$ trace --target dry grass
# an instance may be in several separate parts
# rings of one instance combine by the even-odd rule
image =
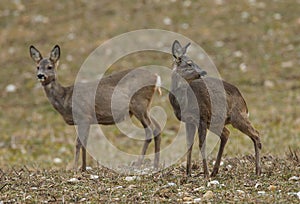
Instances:
[[[291,179],[293,175],[298,175],[300,168],[299,161],[290,156],[280,159],[268,155],[263,158],[264,172],[261,177],[254,176],[253,167],[254,158],[250,156],[235,158],[226,158],[219,174],[213,181],[204,179],[200,173],[200,164],[196,163],[193,166],[194,175],[189,178],[185,177],[185,167],[181,165],[177,165],[152,175],[146,175],[133,177],[117,174],[109,170],[102,168],[95,168],[84,173],[75,174],[69,171],[48,169],[44,169],[30,165],[26,165],[19,167],[14,167],[1,172],[0,199],[7,202],[30,203],[34,202],[45,203],[51,202],[68,203],[86,202],[91,203],[101,202],[126,203],[151,203],[162,202],[179,203],[183,202],[190,203],[201,201],[201,202],[228,203],[282,203],[280,202],[296,203],[299,199],[294,193],[298,192],[300,186],[299,181]],[[207,196],[208,191],[212,191],[212,197]]]

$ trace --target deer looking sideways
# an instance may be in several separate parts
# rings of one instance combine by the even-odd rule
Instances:
[[[219,168],[224,148],[229,137],[230,131],[224,126],[230,124],[234,127],[250,137],[254,144],[255,152],[256,174],[261,175],[260,152],[262,147],[258,131],[253,128],[248,118],[248,109],[245,101],[237,87],[229,83],[216,78],[208,77],[202,77],[207,73],[185,55],[190,43],[183,47],[180,44],[177,40],[175,40],[172,47],[172,53],[174,57],[171,91],[169,94],[169,99],[178,120],[185,121],[187,146],[188,147],[187,156],[187,162],[186,171],[187,175],[191,175],[191,156],[195,132],[198,128],[199,146],[203,162],[204,177],[209,177],[209,172],[206,157],[206,150],[205,152],[207,128],[219,136],[221,141],[215,164],[211,176],[213,177],[217,175]],[[191,89],[185,89],[180,85],[179,78],[185,79]],[[211,123],[213,117],[217,118],[223,116],[224,120],[214,120],[218,123]],[[181,101],[187,99],[186,106],[182,107],[179,105]],[[192,94],[196,99],[194,104],[190,104]],[[218,106],[223,104],[224,111],[220,110]],[[182,90],[186,90],[186,97],[183,95]],[[221,84],[223,86],[217,86],[217,84]],[[216,104],[214,108],[212,108],[213,104]],[[219,89],[223,87],[223,91]]]
[[[141,123],[145,130],[146,138],[142,150],[141,156],[137,164],[141,165],[149,144],[154,136],[155,146],[155,151],[154,168],[158,168],[159,164],[160,145],[161,137],[160,138],[161,129],[159,125],[149,114],[149,109],[155,91],[160,92],[159,83],[160,77],[146,70],[134,70],[133,74],[129,74],[132,70],[127,70],[118,72],[102,78],[98,85],[96,85],[96,95],[94,96],[95,102],[91,104],[90,99],[90,95],[95,93],[91,91],[92,82],[79,84],[81,96],[76,101],[72,101],[74,85],[67,87],[61,86],[57,80],[56,74],[56,70],[60,56],[60,48],[57,44],[52,50],[49,58],[43,58],[40,52],[34,46],[30,46],[30,55],[37,65],[37,78],[41,83],[49,100],[52,105],[62,116],[65,121],[68,125],[78,125],[78,133],[76,141],[76,146],[74,168],[77,171],[80,149],[82,150],[82,163],[81,170],[86,171],[86,148],[90,127],[90,125],[95,124],[111,125],[123,121],[126,115],[132,116],[133,114]],[[114,90],[118,83],[122,83],[120,86],[124,92],[119,92],[121,96],[117,96],[119,106],[117,106],[117,118],[112,112],[112,97]],[[133,87],[139,84],[141,88],[136,91],[129,100],[129,107],[124,107],[129,96],[125,94],[130,93]],[[74,120],[73,113],[80,117],[80,120]],[[76,102],[76,108],[71,107]],[[126,80],[122,80],[125,76]]]

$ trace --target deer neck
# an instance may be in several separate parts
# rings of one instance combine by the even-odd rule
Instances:
[[[65,101],[67,100],[71,97],[69,96],[71,92],[67,90],[70,88],[68,87],[64,87],[59,84],[56,80],[55,80],[44,86],[44,89],[49,100],[55,109],[63,115],[66,113],[66,104],[69,104]]]

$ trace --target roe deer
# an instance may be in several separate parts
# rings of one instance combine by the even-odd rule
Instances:
[[[191,156],[196,128],[198,129],[199,145],[203,161],[204,176],[208,177],[209,173],[206,156],[205,148],[207,129],[219,135],[221,141],[217,157],[211,176],[216,176],[218,172],[224,148],[229,137],[230,131],[224,126],[230,124],[242,132],[250,137],[254,144],[255,151],[256,173],[259,176],[261,172],[260,155],[260,151],[262,147],[258,131],[253,128],[248,118],[248,109],[245,101],[238,88],[231,84],[216,78],[208,77],[203,77],[206,73],[185,54],[190,43],[183,47],[176,39],[172,46],[172,53],[174,57],[171,92],[169,94],[169,99],[178,120],[185,122],[186,130],[186,137],[188,150],[187,153],[187,162],[186,171],[187,175],[191,175]],[[185,86],[180,84],[180,78],[184,79],[190,88],[186,90]],[[182,100],[186,100],[184,108],[179,105]],[[195,98],[195,104],[191,103],[191,98],[192,94]],[[212,117],[217,117],[217,122],[212,123]],[[223,105],[223,112],[219,107]],[[222,84],[218,88],[217,84]],[[214,110],[211,106],[215,105]],[[221,122],[218,118],[222,118]]]
[[[86,147],[91,124],[99,124],[110,125],[123,121],[126,114],[133,115],[140,121],[145,130],[146,138],[142,150],[141,156],[137,164],[141,165],[149,144],[152,139],[152,135],[154,135],[155,147],[155,151],[154,168],[158,168],[159,164],[160,148],[161,136],[160,138],[161,129],[158,123],[149,114],[149,108],[155,91],[160,91],[159,83],[161,77],[146,70],[137,69],[127,79],[126,77],[133,69],[118,72],[102,78],[98,85],[96,83],[96,93],[90,89],[92,82],[78,84],[81,89],[81,96],[76,98],[76,108],[72,106],[75,103],[72,97],[74,93],[74,85],[67,87],[61,86],[57,80],[56,75],[56,66],[58,66],[58,61],[60,57],[60,48],[57,44],[52,50],[49,58],[43,58],[40,52],[34,46],[30,46],[30,55],[37,65],[37,78],[41,83],[50,102],[56,110],[60,113],[67,124],[72,125],[78,125],[78,133],[76,143],[74,169],[77,170],[78,161],[81,148],[82,152],[82,163],[81,170],[86,171]],[[122,79],[126,79],[122,86],[123,90],[130,89],[138,84],[145,84],[148,86],[143,86],[134,93],[128,102],[127,113],[118,113],[118,119],[113,115],[111,106],[113,93],[115,88]],[[90,102],[88,95],[95,93],[95,98],[94,107],[90,107],[94,104]],[[120,100],[120,106],[124,106],[122,97],[128,97],[121,94],[117,96]],[[79,122],[73,118],[74,114],[80,117]]]

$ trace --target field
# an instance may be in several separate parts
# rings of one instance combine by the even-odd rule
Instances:
[[[183,202],[190,203],[197,202],[286,203],[299,202],[300,182],[300,73],[299,69],[300,61],[300,0],[268,0],[264,1],[250,0],[214,0],[194,1],[190,0],[98,1],[75,0],[71,1],[41,1],[2,0],[0,4],[0,95],[0,203],[64,202],[68,203],[83,202],[133,202]],[[98,165],[90,156],[87,164],[92,168],[85,173],[75,173],[71,171],[76,133],[74,127],[66,125],[60,115],[52,108],[35,76],[36,67],[29,55],[29,46],[33,44],[46,56],[55,44],[60,44],[62,51],[58,73],[58,80],[65,86],[73,83],[81,66],[92,51],[108,40],[118,35],[131,31],[151,28],[169,30],[186,36],[203,48],[213,61],[223,79],[239,87],[247,102],[252,123],[260,131],[263,148],[262,152],[263,174],[259,177],[254,175],[253,144],[248,137],[230,127],[231,135],[224,153],[223,164],[217,177],[210,180],[203,179],[202,171],[197,144],[194,148],[192,177],[186,179],[184,169],[184,156],[175,164],[157,173],[139,176],[121,175]],[[114,64],[111,69],[124,69],[154,64],[171,68],[172,55],[153,52],[139,52],[125,57]],[[162,138],[162,149],[171,144],[180,124],[174,116],[168,102],[167,90],[163,90],[163,96],[156,95],[153,102],[154,106],[162,106],[169,118],[163,129]],[[131,140],[118,131],[115,126],[102,127],[111,142],[121,150],[136,154],[140,151],[142,143]],[[216,156],[216,147],[209,156],[210,169]],[[153,152],[153,143],[148,152]]]

